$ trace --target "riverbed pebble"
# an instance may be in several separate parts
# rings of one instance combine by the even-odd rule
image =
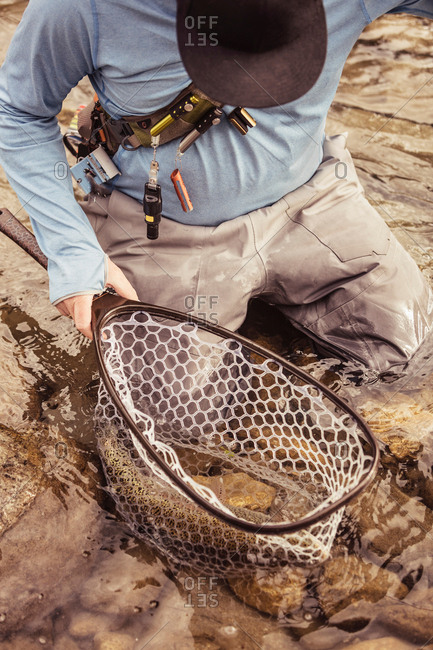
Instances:
[[[325,615],[329,617],[354,602],[361,599],[371,602],[377,602],[386,595],[401,599],[407,594],[408,589],[400,580],[397,575],[366,562],[354,555],[334,558],[325,563],[324,569],[317,586],[317,592],[320,605]]]
[[[323,627],[303,636],[300,642],[300,647],[304,650],[333,650],[349,640],[351,636],[349,632],[331,626],[329,627]]]
[[[400,461],[406,459],[407,455],[413,457],[422,450],[421,440],[430,432],[433,426],[433,413],[423,407],[410,397],[398,392],[392,399],[384,403],[383,398],[365,402],[360,408],[360,412],[377,438],[389,445],[390,452]]]
[[[384,443],[388,446],[390,453],[400,462],[414,459],[418,453],[422,450],[422,443],[416,440],[411,440],[400,435],[394,434],[384,435],[382,439]]]
[[[302,604],[305,591],[306,580],[301,570],[294,568],[273,573],[259,572],[252,576],[228,578],[228,582],[233,591],[242,601],[264,613],[276,616],[298,609]]]
[[[28,450],[25,444],[29,437],[24,433],[20,434],[12,429],[0,425],[0,500],[1,506],[0,529],[0,536],[15,523],[18,518],[29,508],[38,493],[48,484],[41,469],[43,462],[43,455],[35,450],[35,444]]]
[[[271,507],[276,494],[276,489],[262,482],[253,479],[247,474],[243,472],[239,472],[232,474],[229,473],[222,476],[193,476],[192,478],[200,484],[209,487],[228,506],[245,508],[255,511],[264,512]]]
[[[393,603],[381,609],[377,620],[391,632],[412,642],[423,646],[433,639],[433,587],[422,593],[418,598],[410,602]]]
[[[260,646],[261,646],[262,650],[295,650],[299,649],[299,644],[290,637],[287,631],[281,630],[276,631],[263,636]]]

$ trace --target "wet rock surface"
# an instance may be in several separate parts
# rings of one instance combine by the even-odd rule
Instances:
[[[337,628],[330,627],[326,627],[311,633],[302,638],[300,642],[300,648],[307,650],[333,650],[338,647],[344,646],[347,641],[351,637],[350,633],[344,631]]]
[[[102,478],[95,466],[89,467],[85,456],[74,443],[49,428],[32,426],[19,432],[0,426],[0,448],[3,453],[2,460],[3,470],[0,476],[0,494],[2,498],[2,529],[0,539],[0,573],[2,577],[0,585],[0,638],[5,639],[24,629],[36,633],[39,626],[41,638],[51,638],[53,621],[45,618],[54,612],[59,604],[75,596],[77,590],[93,561],[91,556],[92,540],[99,531],[106,517],[94,497]]]
[[[252,511],[265,512],[270,508],[276,495],[276,490],[271,486],[253,479],[243,472],[232,473],[218,477],[193,476],[195,481],[211,489],[226,505],[235,507],[248,509]]]
[[[348,505],[346,512],[352,519],[367,550],[381,558],[399,557],[407,549],[420,542],[433,543],[431,532],[433,524],[433,512],[419,501],[406,495],[396,484],[392,476],[384,477],[380,475],[367,490]]]
[[[397,599],[405,598],[409,590],[400,580],[397,575],[366,562],[354,555],[345,557],[338,557],[327,562],[317,587],[318,599],[320,606],[327,617],[331,617],[335,613],[356,601],[361,600],[375,603],[387,595]]]
[[[86,502],[78,497],[72,498],[67,507],[49,489],[36,497],[32,505],[2,537],[0,541],[1,562],[0,609],[4,619],[0,625],[0,636],[3,640],[14,633],[23,631],[34,632],[52,636],[52,620],[44,618],[53,613],[60,603],[66,602],[75,595],[93,560],[90,556],[83,559],[83,552],[90,547],[89,537],[95,536],[105,516],[94,502]]]
[[[228,582],[232,590],[243,602],[260,611],[278,617],[301,607],[305,594],[306,579],[302,571],[293,568],[273,574],[268,572],[259,573],[252,577],[239,577],[229,578]]]
[[[82,585],[80,593],[80,603],[83,609],[92,612],[94,616],[108,616],[112,619],[128,617],[143,611],[152,611],[154,603],[159,603],[161,593],[167,581],[163,568],[158,565],[146,570],[142,567],[142,558],[139,559],[128,554],[104,554],[100,558],[93,571],[88,571],[88,576]],[[152,559],[152,555],[148,554],[148,559]]]
[[[41,454],[35,454],[32,459],[29,459],[23,444],[24,436],[7,427],[0,425],[0,469],[1,473],[0,488],[0,501],[1,505],[0,518],[0,535],[13,525],[17,520],[28,508],[34,500],[36,496],[47,484],[46,478],[41,470]]]
[[[409,460],[415,458],[418,452],[422,451],[422,444],[416,440],[410,440],[399,435],[388,435],[383,436],[382,441],[388,446],[390,454],[399,461]]]
[[[384,404],[383,399],[370,400],[362,405],[360,412],[376,437],[387,445],[391,454],[400,461],[416,457],[422,450],[422,439],[428,436],[433,430],[433,413],[407,395],[397,393]]]
[[[382,624],[390,632],[416,644],[424,644],[433,639],[433,589],[429,589],[416,599],[410,599],[410,602],[395,603],[382,608],[378,617],[378,623]]]

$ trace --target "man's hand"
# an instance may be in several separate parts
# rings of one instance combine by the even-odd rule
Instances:
[[[66,299],[56,305],[61,314],[72,317],[78,330],[88,338],[92,340],[91,323],[91,308],[93,299],[93,295],[77,295]],[[108,258],[107,286],[112,287],[119,295],[128,299],[139,300],[135,290],[124,274],[118,266]]]

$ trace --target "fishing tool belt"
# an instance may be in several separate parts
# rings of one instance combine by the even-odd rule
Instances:
[[[157,181],[159,165],[156,159],[157,147],[177,139],[179,140],[175,160],[175,168],[170,177],[183,210],[188,213],[193,207],[179,169],[176,164],[191,145],[211,127],[220,123],[223,113],[223,104],[210,97],[191,84],[169,104],[149,115],[135,115],[114,119],[102,107],[96,95],[92,102],[79,110],[64,137],[64,145],[77,158],[77,164],[72,167],[71,172],[84,191],[91,194],[107,195],[102,185],[120,173],[111,159],[120,147],[132,152],[140,147],[153,148],[154,154],[149,173],[149,179],[145,186],[143,202],[148,239],[154,239],[158,237],[162,208],[161,188]],[[236,107],[226,118],[244,136],[252,126],[256,125],[254,118],[242,107]]]

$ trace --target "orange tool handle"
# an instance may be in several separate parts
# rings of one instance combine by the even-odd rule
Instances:
[[[188,194],[186,187],[180,173],[179,169],[175,169],[172,173],[170,177],[172,181],[177,195],[182,206],[182,209],[186,212],[193,210],[193,206]]]

